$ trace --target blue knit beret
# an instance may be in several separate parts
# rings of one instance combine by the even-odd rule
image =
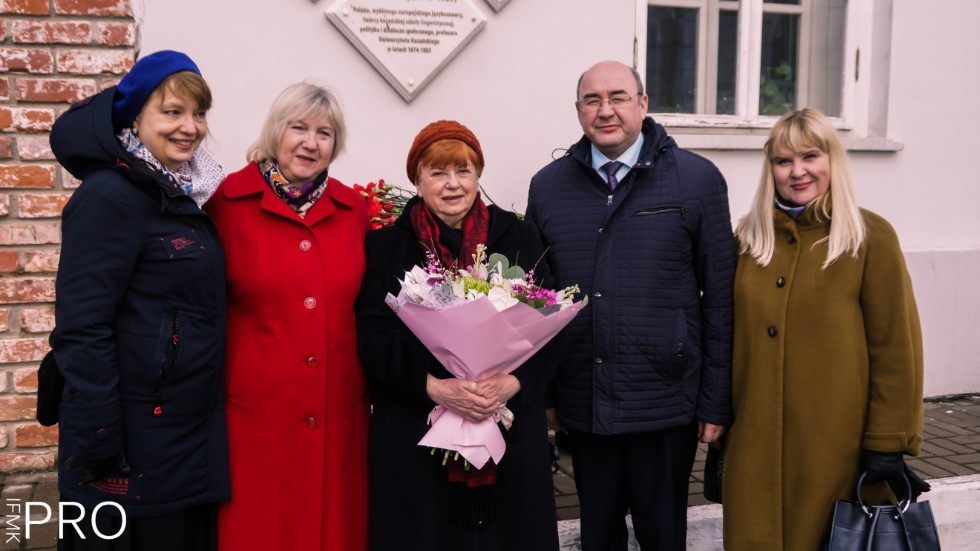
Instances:
[[[201,75],[199,68],[186,54],[171,50],[163,50],[144,57],[137,61],[126,76],[118,84],[113,105],[113,118],[114,128],[117,133],[123,129],[131,126],[136,117],[151,94],[169,75],[187,70]]]

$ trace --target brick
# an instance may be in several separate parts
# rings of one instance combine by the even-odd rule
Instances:
[[[40,361],[50,348],[47,338],[28,338],[24,339],[0,339],[0,363],[17,363],[35,361]],[[36,379],[33,387],[36,391]],[[17,386],[15,380],[15,390]]]
[[[19,303],[49,303],[54,301],[55,295],[54,277],[36,277],[34,278],[8,278],[0,279],[0,303],[8,304]]]
[[[55,456],[56,452],[52,451],[37,453],[12,453],[0,454],[0,471],[5,473],[42,470],[49,470],[55,468]]]
[[[50,165],[0,165],[0,188],[52,188],[54,183],[55,167]]]
[[[39,19],[31,20],[16,20],[11,23],[11,38],[14,43],[63,44],[86,44],[90,42],[92,33],[92,26],[90,22],[72,21],[54,21]]]
[[[131,23],[99,22],[97,26],[99,42],[108,46],[131,46],[135,44],[135,26]]]
[[[17,72],[40,73],[50,74],[54,71],[53,58],[51,52],[45,49],[35,48],[0,48],[0,72]]]
[[[95,81],[91,79],[51,79],[19,78],[16,82],[16,94],[17,100],[25,102],[42,102],[46,103],[59,102],[76,102],[96,93],[97,89]]]
[[[5,308],[0,310],[0,332],[5,332],[9,330],[9,310]],[[0,375],[0,392],[2,392],[6,389],[4,384],[5,378],[1,372]]]
[[[37,367],[32,367],[16,370],[12,373],[13,377],[13,390],[17,393],[21,394],[32,393],[37,393],[38,385]],[[46,341],[48,339],[41,339]]]
[[[0,272],[5,273],[13,273],[17,272],[19,265],[18,256],[18,252],[14,250],[2,250],[0,253]]]
[[[49,14],[48,0],[0,0],[0,14],[42,15]]]
[[[81,49],[67,49],[56,52],[56,63],[60,72],[78,74],[86,74],[91,75],[103,73],[117,74],[121,75],[127,72],[134,63],[134,52],[127,50]]]
[[[55,325],[54,307],[46,307],[44,308],[26,308],[21,310],[20,315],[21,329],[28,333],[38,333],[49,332],[53,330]]]
[[[55,118],[53,109],[47,108],[0,107],[0,130],[9,131],[42,132],[46,132],[50,130]]]
[[[24,253],[24,262],[23,266],[24,272],[28,273],[57,272],[58,264],[60,257],[60,250],[41,250],[39,251],[29,251]]]
[[[0,137],[0,159],[8,159],[12,158],[12,139],[9,137],[2,136],[4,137]]]
[[[18,156],[21,161],[55,160],[55,157],[50,147],[49,137],[45,135],[25,136],[18,136],[16,141]]]
[[[65,205],[71,196],[71,193],[37,194],[24,194],[17,195],[18,211],[19,218],[45,218],[60,217],[63,209]]]
[[[76,178],[69,172],[65,169],[63,167],[60,171],[61,179],[61,185],[62,189],[76,189],[81,185],[81,181]]]
[[[8,443],[7,433],[6,430],[4,430],[0,429],[0,448],[6,448]]]
[[[10,198],[8,194],[2,194],[0,197],[0,217],[7,216],[9,213],[9,200]]]
[[[0,78],[0,101],[8,101],[10,96],[9,95],[9,80],[6,78]],[[0,25],[0,29],[2,29],[2,25]]]
[[[53,446],[58,444],[58,426],[46,427],[36,424],[17,426],[15,432],[15,445],[19,448],[25,448]]]
[[[35,245],[60,243],[60,224],[56,222],[54,223],[39,223],[21,224],[13,224],[0,226],[0,245]]]
[[[60,14],[79,15],[112,16],[132,16],[133,12],[129,0],[54,0],[55,12]]]
[[[36,412],[36,396],[14,396],[6,395],[0,397],[0,421],[9,421],[33,419]]]

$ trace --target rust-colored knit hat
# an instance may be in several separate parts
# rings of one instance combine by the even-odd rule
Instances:
[[[466,127],[458,122],[450,120],[441,120],[429,124],[418,133],[408,153],[406,168],[409,179],[413,185],[417,183],[417,168],[422,155],[429,146],[440,140],[453,139],[461,141],[473,149],[479,160],[480,165],[485,165],[482,149],[476,136]]]

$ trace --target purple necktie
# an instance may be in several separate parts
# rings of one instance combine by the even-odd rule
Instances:
[[[616,175],[623,163],[616,161],[610,161],[600,167],[608,174],[608,184],[611,190],[615,190],[619,182]]]

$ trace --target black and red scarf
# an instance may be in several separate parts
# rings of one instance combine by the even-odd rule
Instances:
[[[477,245],[487,243],[489,224],[489,211],[477,192],[473,205],[461,221],[460,229],[462,237],[462,244],[457,258],[448,246],[440,240],[441,228],[432,211],[421,199],[411,211],[411,222],[417,238],[428,249],[433,250],[438,254],[440,261],[444,267],[449,268],[456,267],[465,268],[472,264]]]

